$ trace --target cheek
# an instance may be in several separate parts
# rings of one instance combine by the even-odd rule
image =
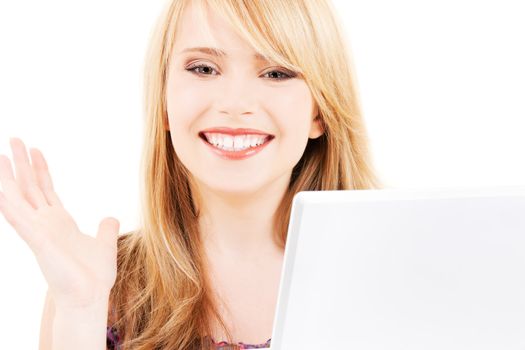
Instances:
[[[171,130],[176,133],[182,129],[186,130],[185,133],[187,133],[187,129],[191,126],[194,121],[195,117],[202,114],[209,104],[210,103],[206,99],[209,94],[203,93],[202,86],[197,86],[193,84],[185,82],[184,79],[179,79],[168,84],[166,94],[167,112]]]
[[[295,142],[299,139],[307,138],[311,125],[313,102],[311,95],[305,83],[303,82],[296,85],[291,85],[281,91],[276,90],[272,91],[268,91],[263,103],[269,114],[274,117],[281,137],[284,139]]]
[[[308,142],[308,138],[311,126],[313,104],[313,100],[309,90],[304,82],[295,86],[290,86],[277,93],[274,91],[265,96],[264,104],[276,125],[279,134],[277,140],[279,153],[280,155],[277,162],[279,167],[284,167],[290,169],[297,164],[303,154]]]

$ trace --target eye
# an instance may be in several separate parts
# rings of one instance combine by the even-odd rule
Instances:
[[[274,78],[276,72],[277,76],[275,79],[270,79],[273,80],[285,80],[290,79],[295,77],[297,75],[287,73],[279,70],[274,70],[266,73],[265,75],[274,73],[273,74]]]
[[[215,69],[207,65],[203,64],[198,64],[200,65],[192,65],[187,68],[186,69],[186,70],[199,75],[201,73],[196,72],[197,69],[206,68],[206,71],[213,70]],[[211,74],[204,73],[204,75],[209,75]]]
[[[203,64],[196,64],[188,67],[186,70],[198,75],[218,75],[216,74],[208,74],[216,70],[209,65]],[[278,70],[274,70],[266,73],[264,75],[272,74],[273,78],[270,78],[270,80],[284,80],[291,79],[297,76],[293,73],[289,73],[282,71]],[[197,70],[202,69],[201,72]]]

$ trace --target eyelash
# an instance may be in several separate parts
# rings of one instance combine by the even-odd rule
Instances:
[[[295,77],[297,75],[287,73],[279,70],[275,70],[265,73],[267,74],[276,72],[284,75],[285,77],[284,78],[280,78],[272,79],[270,80],[274,80],[281,81],[291,79]],[[198,68],[209,68],[214,69],[214,68],[208,65],[204,64],[196,64],[188,67],[186,70],[193,73],[194,74],[201,75],[195,71]],[[211,75],[209,74],[203,74],[206,75]]]

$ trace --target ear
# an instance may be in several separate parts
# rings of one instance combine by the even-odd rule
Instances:
[[[319,111],[317,106],[315,106],[314,115],[313,113],[313,118],[309,135],[309,138],[315,139],[321,136],[324,132],[323,124],[320,116]]]

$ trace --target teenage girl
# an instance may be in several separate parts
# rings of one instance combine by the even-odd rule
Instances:
[[[153,33],[145,67],[145,127],[142,161],[141,224],[137,230],[119,235],[119,221],[109,217],[101,221],[96,237],[81,232],[53,189],[50,173],[42,152],[35,148],[29,150],[31,163],[22,139],[11,138],[14,170],[8,157],[0,154],[0,211],[33,252],[48,284],[40,338],[40,350],[161,349],[165,350],[269,348],[292,200],[298,191],[381,188],[370,158],[366,128],[360,110],[352,66],[346,41],[329,0],[174,0],[168,2]]]

